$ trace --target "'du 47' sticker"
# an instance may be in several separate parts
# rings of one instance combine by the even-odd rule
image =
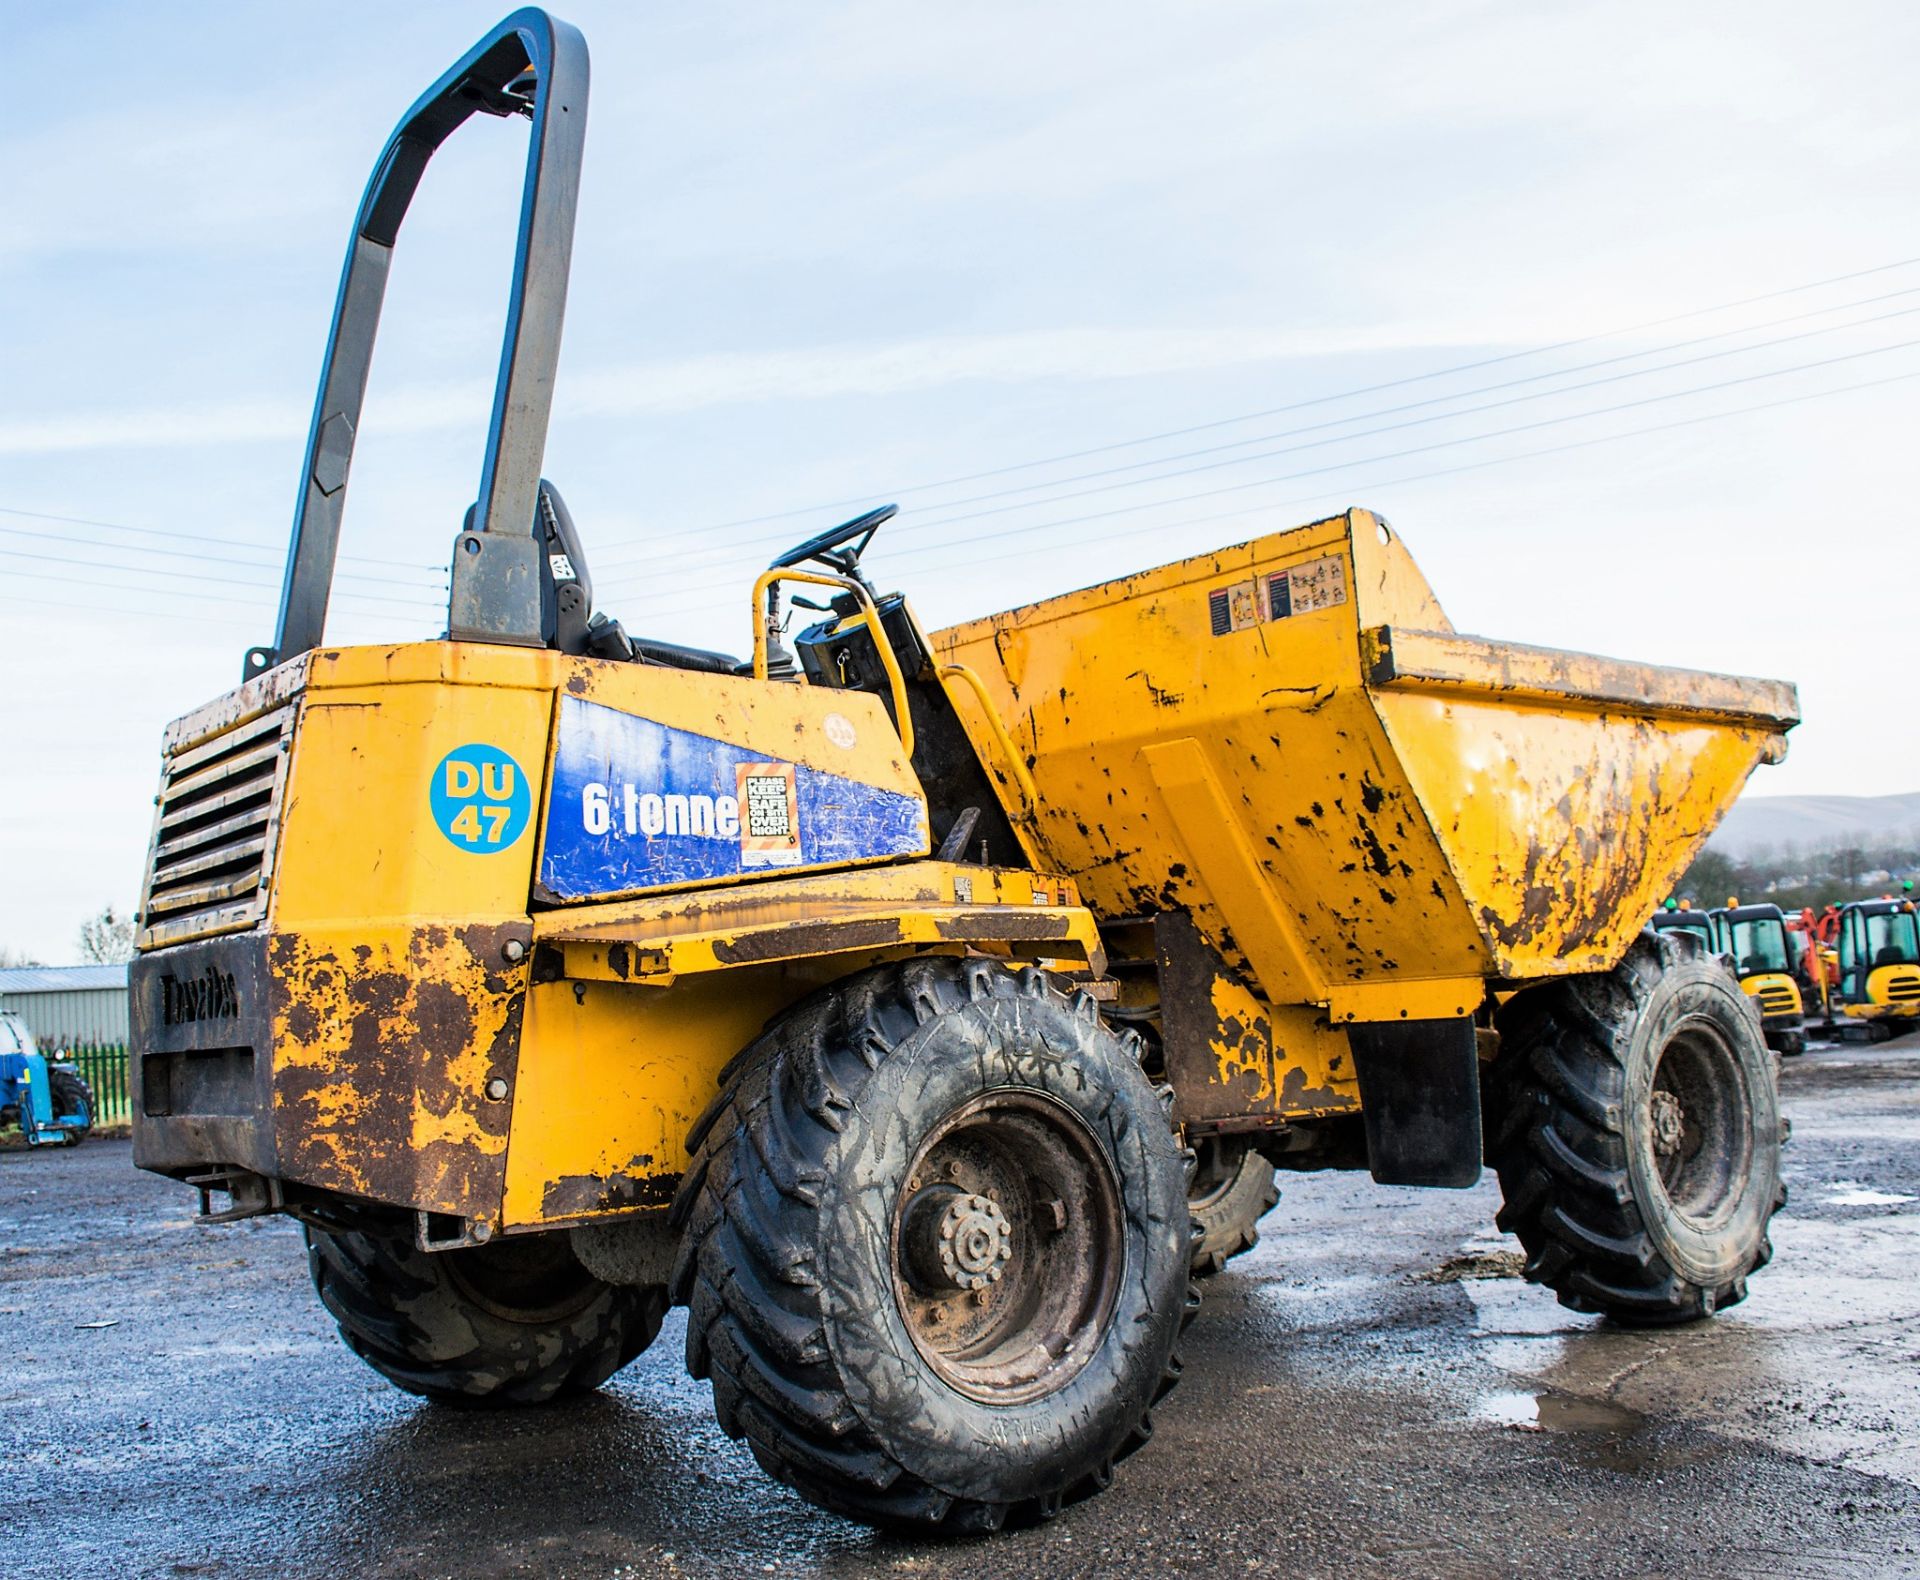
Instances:
[[[525,774],[510,755],[491,745],[473,743],[451,751],[435,769],[430,786],[430,807],[439,830],[457,848],[477,853],[491,853],[510,848],[524,834],[530,820],[531,795]]]

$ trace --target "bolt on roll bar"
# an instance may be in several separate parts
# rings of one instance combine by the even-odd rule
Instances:
[[[425,169],[440,145],[475,113],[529,116],[532,122],[505,330],[473,525],[456,537],[449,598],[449,634],[452,638],[542,646],[539,548],[532,529],[562,330],[586,123],[590,65],[585,40],[576,28],[529,7],[503,19],[417,100],[388,139],[360,204],[343,270],[306,449],[299,505],[292,531],[274,646],[248,650],[243,673],[250,677],[313,648],[321,641],[334,571],[346,486],[394,245]]]

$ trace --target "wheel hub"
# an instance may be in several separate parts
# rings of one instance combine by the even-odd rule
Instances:
[[[1065,1385],[1095,1352],[1113,1306],[1125,1256],[1125,1224],[1111,1162],[1082,1121],[1057,1100],[1040,1093],[996,1089],[968,1101],[936,1125],[909,1165],[895,1210],[894,1279],[899,1311],[912,1342],[936,1375],[959,1393],[999,1405],[1041,1397]]]
[[[984,1195],[970,1193],[950,1185],[938,1185],[919,1192],[907,1211],[907,1253],[915,1281],[929,1292],[951,1293],[981,1290],[1000,1280],[1014,1254],[1013,1227],[997,1202]]]
[[[1681,1101],[1671,1091],[1657,1090],[1651,1096],[1651,1121],[1654,1150],[1657,1156],[1664,1159],[1676,1156],[1681,1146],[1685,1129],[1685,1113]]]

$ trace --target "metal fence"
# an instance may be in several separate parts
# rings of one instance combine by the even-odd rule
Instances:
[[[128,1084],[128,1051],[126,1043],[84,1043],[49,1052],[49,1058],[72,1062],[94,1090],[96,1106],[95,1125],[127,1124],[131,1119]]]

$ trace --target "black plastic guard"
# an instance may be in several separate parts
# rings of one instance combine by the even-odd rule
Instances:
[[[1478,1182],[1482,1169],[1482,1126],[1475,1024],[1470,1017],[1354,1024],[1348,1027],[1362,1103],[1370,1171],[1380,1184],[1467,1189]]]

